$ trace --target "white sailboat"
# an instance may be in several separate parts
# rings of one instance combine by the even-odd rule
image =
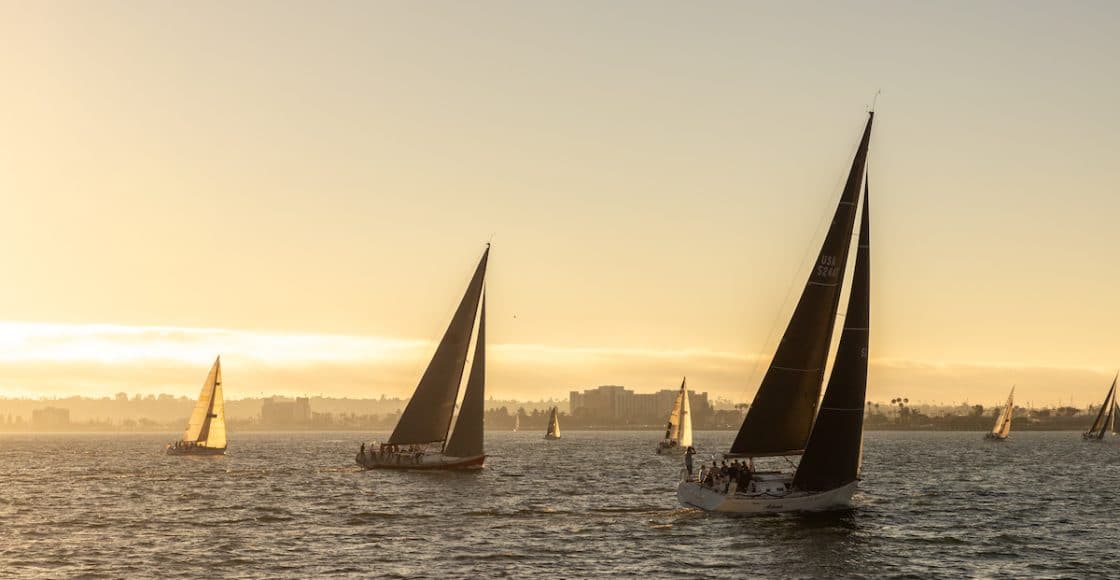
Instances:
[[[1082,438],[1087,441],[1103,441],[1108,434],[1117,434],[1116,425],[1116,416],[1120,411],[1117,401],[1117,379],[1120,378],[1120,372],[1114,380],[1098,413],[1093,423],[1088,431],[1082,434]]]
[[[220,356],[215,361],[207,377],[182,439],[166,446],[166,453],[170,455],[223,455],[227,448],[227,440],[224,413],[224,403]]]
[[[519,430],[520,424],[520,414],[518,413],[516,414],[515,415],[515,419],[512,431],[516,432]]]
[[[485,278],[489,249],[488,244],[460,303],[444,335],[392,434],[386,443],[371,442],[368,447],[363,443],[355,461],[365,469],[405,469],[442,470],[482,468],[484,463],[485,345]],[[476,320],[477,324],[473,361],[457,418],[454,413]]]
[[[670,414],[664,439],[660,441],[656,450],[659,455],[681,455],[692,445],[692,428],[690,406],[686,384],[686,379],[682,379],[681,387],[674,401],[673,409]]]
[[[549,421],[544,439],[549,440],[557,440],[561,438],[558,416],[558,407],[552,407],[550,413]]]
[[[842,194],[820,252],[773,359],[725,460],[732,461],[726,471],[714,465],[701,470],[699,477],[688,475],[678,484],[678,499],[682,505],[712,511],[746,514],[837,509],[849,506],[858,484],[862,451],[862,432],[866,390],[870,300],[870,251],[868,198],[865,167],[874,113],[870,113]],[[839,304],[857,214],[861,222],[849,300],[831,374],[822,400],[820,395]],[[800,454],[801,459],[795,470],[755,470],[755,458],[784,457],[787,461]],[[862,213],[857,211],[863,184]]]
[[[1013,405],[1014,385],[1005,405],[997,417],[994,425],[991,431],[985,435],[985,439],[1000,441],[1006,440],[1009,434],[1011,427],[1013,409]]]

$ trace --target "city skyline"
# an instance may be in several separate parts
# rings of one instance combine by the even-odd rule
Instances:
[[[490,350],[488,392],[500,397],[558,397],[574,388],[614,383],[645,391],[669,386],[683,377],[714,396],[750,401],[804,276],[874,94],[882,89],[869,164],[874,232],[869,398],[996,403],[1011,385],[1036,404],[1097,402],[1120,362],[1111,222],[1118,213],[1119,85],[1109,74],[1120,7],[1086,2],[1075,12],[1044,2],[804,5],[715,4],[707,11],[660,1],[596,7],[596,18],[564,5],[425,6],[363,3],[264,9],[264,3],[209,7],[105,2],[96,5],[4,4],[0,28],[13,47],[0,57],[8,91],[0,99],[5,132],[0,266],[9,276],[0,290],[0,396],[163,392],[193,397],[213,356],[223,354],[231,392],[403,397],[413,388],[486,240],[495,243],[488,282]]]

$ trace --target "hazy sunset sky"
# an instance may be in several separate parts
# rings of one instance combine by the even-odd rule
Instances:
[[[222,353],[227,397],[272,393],[370,396],[410,394],[488,239],[494,237],[488,282],[489,396],[539,399],[601,384],[622,384],[640,391],[671,387],[687,374],[694,389],[749,401],[789,313],[836,200],[874,93],[881,90],[871,148],[873,294],[870,398],[996,403],[1017,383],[1017,403],[1098,402],[1120,362],[1120,111],[1116,58],[1120,53],[1120,2],[626,2],[0,2],[0,197],[0,396],[168,392],[194,397],[215,354]]]

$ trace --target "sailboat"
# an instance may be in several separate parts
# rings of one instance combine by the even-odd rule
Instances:
[[[1013,403],[1014,387],[1013,385],[1006,404],[997,417],[994,425],[991,431],[985,435],[986,439],[999,441],[1006,440],[1009,434],[1011,426],[1013,410]]]
[[[192,413],[182,439],[166,446],[166,453],[170,455],[222,455],[226,452],[227,444],[220,356],[215,361],[202,387],[199,398]]]
[[[826,510],[849,507],[859,479],[862,450],[862,435],[867,376],[870,292],[870,259],[868,187],[865,168],[874,112],[869,115],[833,219],[795,310],[738,433],[724,459],[733,462],[726,474],[714,467],[701,470],[699,478],[688,474],[679,484],[677,494],[681,505],[717,512],[756,513]],[[861,224],[848,304],[839,342],[823,400],[820,394],[835,325],[862,185],[863,193]],[[755,470],[754,459],[802,456],[795,470]]]
[[[657,452],[660,456],[671,454],[676,455],[683,454],[686,449],[692,445],[692,429],[690,407],[686,384],[686,379],[682,379],[681,387],[675,399],[669,418],[664,439],[658,443]]]
[[[383,443],[371,442],[367,450],[365,443],[356,457],[356,462],[365,469],[479,469],[484,463],[485,323],[486,319],[485,278],[489,249],[488,244],[446,331],[388,441]],[[454,412],[476,323],[473,361],[457,418]]]
[[[544,439],[549,440],[557,440],[561,438],[558,416],[558,407],[552,407],[550,413],[547,429]]]
[[[512,431],[516,432],[519,430],[520,424],[520,414],[518,413],[519,414],[515,414],[515,419]]]
[[[1115,424],[1118,407],[1116,396],[1117,384],[1117,378],[1120,378],[1120,372],[1114,380],[1098,413],[1092,425],[1088,431],[1082,434],[1082,438],[1088,441],[1099,441],[1104,439],[1107,433],[1117,433]]]

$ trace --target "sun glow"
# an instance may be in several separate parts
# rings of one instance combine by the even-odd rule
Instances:
[[[338,335],[265,333],[225,329],[95,324],[84,325],[41,323],[0,322],[0,361],[16,363],[23,362],[93,363],[108,364],[159,361],[183,363],[199,363],[220,354],[259,364],[282,366],[323,363],[375,362],[414,355],[417,350],[426,345],[426,341]]]

